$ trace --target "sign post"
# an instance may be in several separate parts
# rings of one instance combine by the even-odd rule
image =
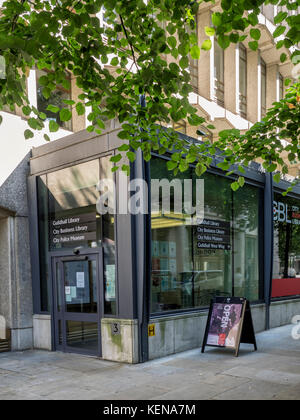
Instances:
[[[204,353],[206,346],[228,348],[235,350],[235,356],[238,356],[241,343],[253,344],[256,352],[257,348],[256,341],[249,301],[244,298],[232,297],[228,298],[224,297],[216,297],[211,302],[207,323],[205,334],[202,347],[202,353]]]

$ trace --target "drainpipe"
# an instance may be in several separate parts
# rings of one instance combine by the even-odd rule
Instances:
[[[265,329],[268,330],[270,329],[270,309],[271,301],[273,269],[273,255],[274,233],[274,221],[273,198],[273,173],[266,173],[265,176],[264,201],[264,293],[266,308],[266,318]]]
[[[149,293],[149,286],[150,282],[149,278],[150,274],[149,267],[149,252],[151,252],[149,245],[150,238],[149,235],[149,214],[139,214],[134,216],[135,222],[135,250],[136,284],[136,294],[138,322],[139,346],[139,362],[144,362],[148,360],[148,333],[149,311],[149,304],[150,300]],[[143,154],[140,148],[136,153],[136,159],[133,165],[132,177],[143,179],[149,183],[149,164],[144,161]],[[142,107],[146,107],[145,96],[141,94],[139,103]],[[150,204],[149,197],[150,192],[148,187],[148,197],[144,197],[144,199],[148,199],[148,213]]]

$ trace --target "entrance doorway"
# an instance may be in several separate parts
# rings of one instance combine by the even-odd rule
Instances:
[[[98,254],[88,254],[88,255],[56,257],[52,258],[53,285],[54,299],[54,326],[55,348],[62,351],[101,356],[100,305],[100,267]]]

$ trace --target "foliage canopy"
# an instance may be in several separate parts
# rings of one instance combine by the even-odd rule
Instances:
[[[29,68],[48,69],[48,73],[40,79],[43,95],[47,100],[58,84],[68,88],[70,83],[65,70],[72,72],[81,91],[77,100],[65,100],[66,108],[60,109],[53,105],[49,111],[59,113],[62,122],[71,119],[70,107],[79,115],[83,115],[87,106],[91,111],[88,117],[91,124],[86,130],[100,134],[105,120],[117,118],[123,126],[119,136],[124,141],[119,154],[113,157],[116,171],[123,151],[131,161],[135,161],[135,150],[141,148],[145,159],[150,160],[152,150],[163,154],[177,149],[167,167],[175,172],[186,170],[190,163],[194,163],[197,175],[201,175],[209,167],[217,146],[224,155],[224,162],[220,165],[225,171],[237,163],[240,169],[252,159],[261,158],[267,171],[281,170],[285,174],[288,166],[282,159],[282,152],[288,152],[288,160],[294,161],[299,159],[299,124],[300,120],[299,83],[291,87],[286,99],[274,105],[262,123],[255,124],[248,133],[242,135],[236,130],[223,131],[217,144],[192,144],[182,139],[171,129],[158,129],[159,123],[162,127],[186,118],[192,126],[209,125],[190,104],[188,98],[192,89],[190,85],[189,58],[199,59],[202,52],[211,48],[210,36],[215,36],[220,46],[225,49],[232,43],[247,42],[251,50],[257,50],[261,34],[258,23],[259,7],[268,4],[286,6],[287,10],[296,10],[300,4],[300,0],[221,0],[222,11],[213,13],[211,27],[204,28],[207,38],[201,46],[197,44],[194,17],[202,3],[216,3],[208,0],[193,1],[189,0],[8,0],[3,2],[0,20],[0,54],[6,61],[6,78],[0,81],[0,111],[4,105],[22,107],[23,113],[28,116],[29,127],[24,133],[26,138],[34,137],[33,130],[44,130],[47,116],[30,105],[26,90],[26,76]],[[278,27],[273,34],[277,49],[295,47],[300,41],[300,16],[281,11],[274,19]],[[297,65],[300,61],[300,51],[295,48],[292,54],[293,63]],[[105,7],[105,25],[101,25],[97,14]],[[233,185],[234,190],[243,185],[245,179],[241,176]],[[56,132],[60,127],[52,120],[49,124],[50,132]],[[292,142],[285,146],[279,141],[289,138]],[[173,62],[167,63],[166,55],[173,56]],[[281,58],[282,63],[288,58],[283,52]],[[123,170],[128,171],[128,165],[122,165]]]

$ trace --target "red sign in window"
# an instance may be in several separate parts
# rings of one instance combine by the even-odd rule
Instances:
[[[281,279],[273,279],[272,288],[272,298],[300,295],[300,278],[285,278]]]

